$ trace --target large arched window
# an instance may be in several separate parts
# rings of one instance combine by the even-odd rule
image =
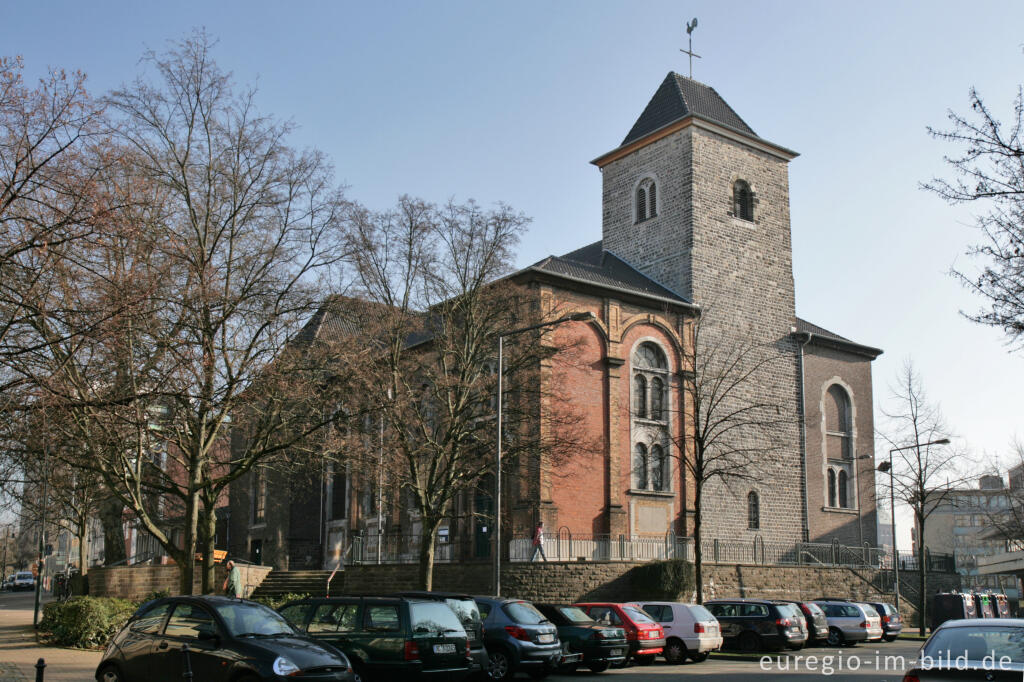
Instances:
[[[733,186],[733,210],[734,216],[743,220],[750,221],[754,221],[754,205],[753,194],[749,184],[743,180],[736,180]]]
[[[638,223],[657,216],[657,191],[655,182],[651,179],[644,179],[636,189],[635,206],[636,222]]]
[[[848,490],[849,486],[848,475],[845,470],[840,470],[837,477],[838,497],[838,506],[841,508],[848,508],[849,506]]]
[[[651,447],[650,454],[650,476],[652,489],[656,491],[662,491],[666,489],[666,484],[665,467],[666,463],[662,446],[656,444]]]
[[[836,495],[836,475],[834,469],[829,468],[827,472],[828,496],[828,507],[835,507],[837,502]]]
[[[748,529],[757,530],[760,528],[760,517],[759,496],[754,490],[748,493]]]
[[[828,388],[824,402],[827,457],[833,459],[852,460],[853,452],[853,436],[851,412],[851,402],[847,393],[841,385],[833,384]]]
[[[648,383],[646,377],[642,374],[636,373],[633,380],[634,386],[634,398],[633,402],[634,406],[634,416],[637,418],[645,418],[648,416],[647,409],[647,399]]]
[[[634,470],[635,484],[636,488],[642,490],[647,489],[648,485],[648,451],[646,445],[639,443],[635,445],[634,456]]]

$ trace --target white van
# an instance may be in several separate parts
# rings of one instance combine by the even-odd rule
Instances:
[[[664,628],[666,641],[662,654],[667,662],[677,664],[689,658],[695,662],[701,662],[707,659],[710,652],[720,649],[723,641],[718,621],[707,609],[700,605],[674,602],[636,602]]]

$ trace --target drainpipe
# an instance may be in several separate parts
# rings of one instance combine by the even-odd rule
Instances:
[[[799,358],[800,368],[800,404],[801,423],[800,427],[801,467],[802,515],[802,531],[803,541],[809,542],[809,509],[807,479],[807,446],[806,423],[805,369],[804,348],[812,340],[813,335],[809,333],[795,334],[797,328],[793,327],[792,330],[797,338],[805,337],[800,346]]]

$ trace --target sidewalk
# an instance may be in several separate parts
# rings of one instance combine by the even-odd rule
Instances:
[[[44,682],[88,682],[94,680],[95,671],[101,657],[102,652],[37,646],[32,624],[33,610],[33,593],[5,593],[0,596],[0,682],[33,682],[36,678],[35,663],[42,657],[46,664]]]

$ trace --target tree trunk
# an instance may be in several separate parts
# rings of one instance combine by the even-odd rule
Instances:
[[[78,539],[79,543],[78,562],[78,567],[81,575],[84,576],[88,574],[88,559],[89,537],[89,518],[83,514],[78,523]]]
[[[214,556],[216,533],[216,510],[212,505],[204,504],[202,512],[202,523],[200,529],[201,549],[203,556],[203,562],[201,580],[201,589],[203,594],[213,593],[216,589]]]
[[[124,505],[119,499],[112,495],[100,505],[100,518],[103,530],[104,544],[104,565],[108,566],[115,563],[124,562],[127,558],[125,542],[123,513]]]
[[[193,488],[186,499],[185,520],[181,551],[179,563],[180,578],[179,587],[180,593],[184,595],[191,595],[194,591],[195,555],[199,510],[199,493]]]
[[[703,564],[702,541],[702,513],[701,509],[702,491],[702,483],[695,483],[695,499],[693,535],[694,539],[694,554],[696,597],[696,604],[704,604],[704,587]]]
[[[419,558],[419,577],[420,589],[427,591],[432,591],[433,567],[435,556],[435,549],[436,533],[437,529],[440,524],[440,519],[428,522],[424,520]]]
[[[918,537],[919,589],[920,601],[918,611],[920,627],[919,633],[922,637],[925,636],[927,628],[927,599],[926,586],[927,582],[926,549],[924,545],[924,534],[925,520],[922,518],[918,518]]]

